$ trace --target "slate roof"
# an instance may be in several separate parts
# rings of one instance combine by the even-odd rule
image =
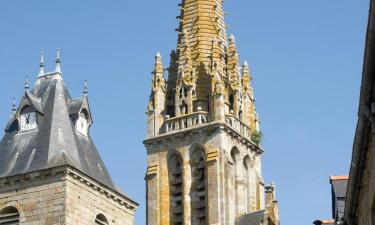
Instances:
[[[261,211],[259,211],[248,214],[241,217],[238,221],[237,225],[256,225],[263,224],[266,217],[265,211],[263,210]]]
[[[5,130],[5,134],[0,143],[0,178],[27,173],[60,166],[70,166],[101,183],[109,188],[119,191],[115,186],[90,136],[86,137],[76,133],[74,121],[81,109],[85,107],[88,113],[90,112],[86,96],[77,100],[73,100],[65,86],[61,76],[58,72],[39,78],[33,90],[25,92],[24,96],[16,113],[10,120]],[[26,132],[19,131],[18,119],[22,110],[26,106],[32,107],[38,115],[37,117],[38,129],[32,131]]]
[[[332,179],[332,177],[331,176],[332,194],[332,208],[333,216],[336,220],[337,221],[341,221],[344,217],[345,205],[347,189],[348,182],[348,178],[336,179]]]

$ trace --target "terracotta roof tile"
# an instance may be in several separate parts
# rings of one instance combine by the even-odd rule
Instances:
[[[349,176],[330,176],[330,181],[344,180],[348,180],[349,178]]]

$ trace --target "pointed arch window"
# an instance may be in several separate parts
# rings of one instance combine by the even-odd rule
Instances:
[[[184,208],[183,207],[183,161],[181,157],[177,154],[173,154],[169,159],[168,164],[169,177],[170,199],[170,217],[171,225],[182,225],[183,223]]]
[[[6,207],[0,211],[0,225],[19,225],[20,215],[18,209],[14,207]]]
[[[190,197],[191,197],[191,217],[192,224],[203,225],[207,225],[207,187],[206,183],[207,181],[206,166],[205,162],[204,151],[200,150],[195,150],[191,156],[191,165],[192,181]]]
[[[109,225],[108,219],[102,214],[98,214],[96,217],[95,222],[96,225]]]

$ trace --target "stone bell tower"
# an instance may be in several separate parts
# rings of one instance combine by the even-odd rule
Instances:
[[[44,57],[41,57],[39,73],[36,78],[35,85],[29,87],[29,81],[25,82],[25,90],[18,107],[14,101],[13,105],[12,114],[6,127],[4,135],[0,142],[0,224],[16,225],[20,224],[25,225],[50,225],[54,224],[67,225],[87,225],[91,224],[104,225],[133,225],[135,214],[138,204],[117,188],[105,166],[93,141],[90,134],[90,128],[93,123],[93,118],[90,110],[87,86],[85,86],[84,95],[78,98],[72,98],[64,82],[61,67],[60,51],[58,49],[55,68],[54,72],[45,72]]]
[[[234,36],[227,37],[222,0],[183,0],[180,5],[181,13],[179,17],[178,39],[177,48],[171,52],[167,78],[165,81],[161,55],[157,53],[152,82],[152,89],[147,111],[148,125],[148,136],[144,142],[148,155],[148,167],[146,176],[147,188],[147,225],[193,225],[220,224],[235,225],[242,217],[265,209],[265,187],[261,170],[261,158],[263,151],[260,146],[261,134],[259,130],[259,120],[256,112],[249,65],[245,62],[241,68]]]

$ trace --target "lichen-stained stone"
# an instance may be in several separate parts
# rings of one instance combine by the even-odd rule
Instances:
[[[261,170],[261,158],[263,151],[260,146],[261,136],[259,125],[259,118],[256,110],[249,65],[245,62],[241,70],[239,56],[233,35],[227,37],[222,0],[184,0],[181,4],[180,24],[178,30],[178,45],[171,53],[167,79],[164,83],[164,72],[160,54],[155,56],[155,66],[152,81],[152,89],[147,111],[148,134],[144,143],[147,149],[148,161],[148,168],[146,176],[147,188],[147,217],[148,225],[164,224],[169,225],[201,225],[205,224],[216,225],[234,225],[238,219],[249,213],[265,209],[265,197],[264,183]]]
[[[65,86],[61,69],[60,51],[58,51],[56,62],[56,70],[51,73],[44,73],[44,60],[42,55],[39,74],[33,88],[29,88],[28,81],[25,88],[25,92],[18,109],[14,106],[10,120],[5,130],[5,134],[0,143],[0,224],[45,225],[91,225],[95,223],[99,224],[122,225],[133,225],[135,210],[139,205],[115,186],[90,136],[89,130],[92,120],[86,86],[82,98],[73,99]]]

